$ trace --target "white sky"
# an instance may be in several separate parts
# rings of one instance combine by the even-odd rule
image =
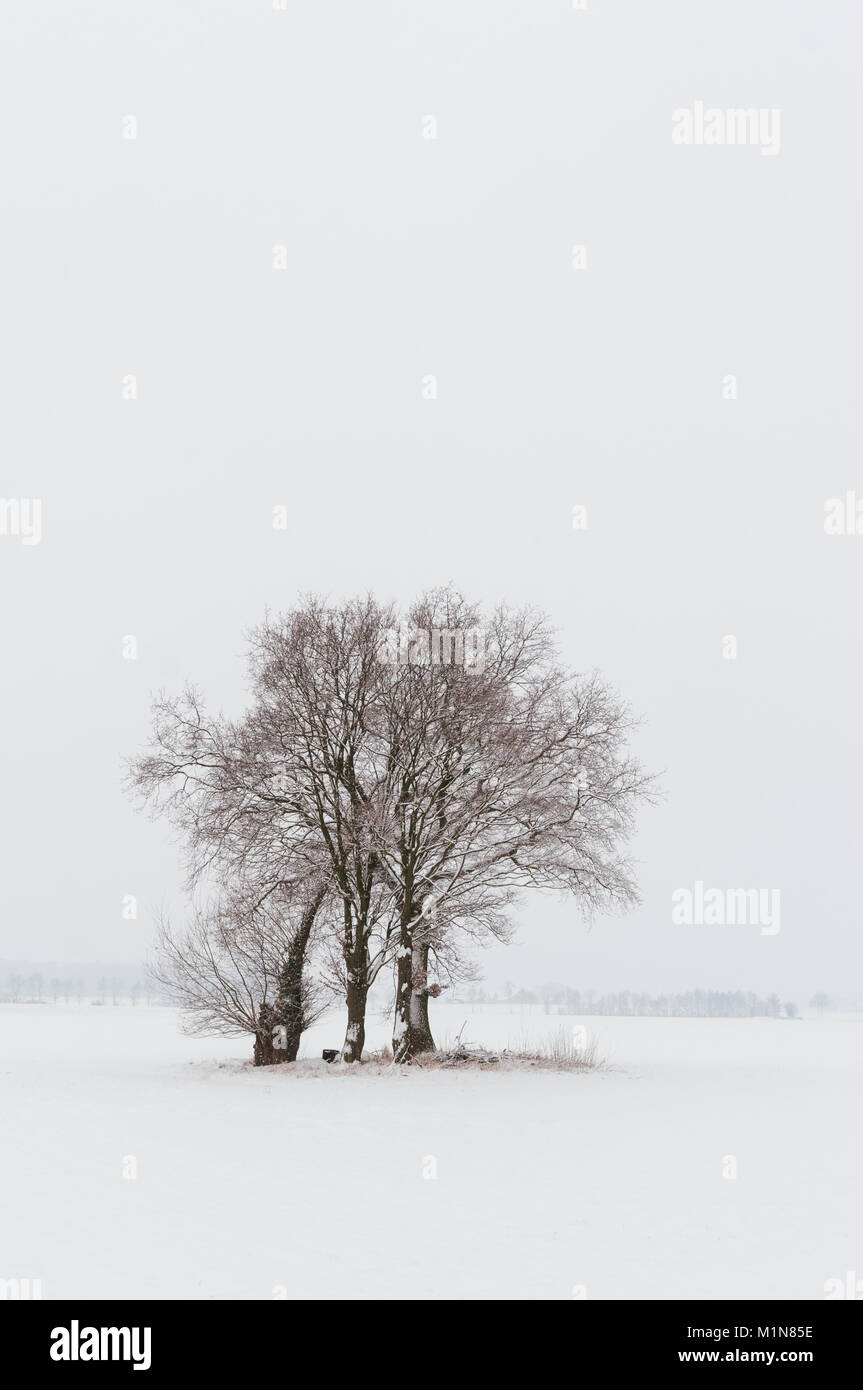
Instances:
[[[859,418],[861,6],[804,0],[570,4],[568,0],[333,0],[272,11],[268,0],[206,5],[101,1],[4,6],[0,119],[6,134],[2,183],[0,496],[43,499],[42,544],[0,535],[3,742],[0,957],[137,960],[147,947],[151,909],[176,900],[178,855],[166,827],[136,815],[119,792],[120,759],[146,740],[150,691],[195,679],[217,706],[242,708],[244,629],[305,590],[401,598],[450,578],[472,596],[535,602],[551,613],[573,666],[602,668],[645,718],[638,751],[663,776],[668,799],[641,819],[642,909],[585,933],[569,905],[535,898],[524,907],[520,945],[488,956],[488,979],[650,989],[693,985],[860,993],[861,537],[824,535],[824,500],[863,487]],[[699,879],[711,886],[780,888],[783,929],[672,927],[671,891]],[[671,111],[695,103],[782,109],[782,151],[672,145]],[[123,894],[138,896],[138,921],[122,920]],[[275,505],[290,507],[288,531],[271,529]],[[573,505],[588,507],[587,531],[572,530]],[[722,400],[722,378],[737,375],[738,400]],[[272,269],[272,246],[287,246],[288,270]],[[738,660],[722,660],[724,635],[737,635]],[[122,659],[123,635],[137,636],[138,660]],[[137,376],[138,400],[121,399],[125,375]],[[424,375],[437,376],[438,399],[421,398]],[[587,247],[587,269],[571,268],[573,245]],[[437,140],[421,138],[426,115],[437,119]],[[120,138],[131,113],[138,138]]]

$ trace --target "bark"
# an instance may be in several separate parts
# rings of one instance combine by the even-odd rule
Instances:
[[[274,1023],[284,1025],[286,1032],[286,1049],[274,1049],[275,1060],[291,1062],[296,1060],[305,1023],[305,1004],[304,971],[309,940],[316,916],[325,895],[322,888],[304,910],[297,931],[290,944],[280,977],[279,992],[274,1012]]]
[[[273,1065],[276,1060],[276,1055],[272,1040],[272,1011],[263,1005],[258,1016],[259,1029],[255,1034],[253,1054],[253,1062],[255,1066]]]
[[[345,1039],[342,1051],[342,1062],[353,1063],[361,1061],[365,1038],[365,1020],[368,989],[368,963],[364,949],[362,955],[351,958],[347,963],[346,1001],[348,1018]]]
[[[302,915],[299,926],[291,941],[280,973],[278,994],[274,1006],[262,1005],[258,1017],[259,1029],[255,1037],[253,1058],[255,1067],[296,1061],[305,1024],[305,1004],[304,973],[308,943],[317,913],[325,895],[325,889],[320,889],[306,907]],[[286,1048],[278,1048],[273,1045],[273,1029],[282,1024],[286,1031]]]
[[[409,900],[402,904],[400,925],[399,942],[396,965],[396,995],[392,1045],[394,1061],[399,1062],[410,1059],[410,1006],[412,987],[412,927],[413,905]]]
[[[408,1061],[414,1056],[436,1049],[428,1018],[427,974],[429,951],[428,943],[414,940],[414,930],[419,914],[411,902],[403,907],[397,964],[396,1000],[392,1049],[394,1060],[398,1062]]]
[[[436,1050],[428,1016],[428,967],[429,949],[428,944],[415,944],[412,950],[411,962],[412,966],[412,975],[409,1011],[409,1052],[411,1057]]]

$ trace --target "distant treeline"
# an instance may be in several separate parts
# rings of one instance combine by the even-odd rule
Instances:
[[[0,974],[0,1002],[64,1003],[90,1001],[107,1004],[151,1002],[158,998],[158,990],[149,979],[146,971],[136,967],[101,965],[80,965],[64,966],[52,963],[16,962]]]
[[[665,1017],[796,1018],[801,1014],[797,1004],[774,993],[764,998],[751,991],[722,991],[698,989],[657,995],[629,990],[602,994],[553,983],[531,990],[507,982],[502,991],[489,992],[479,985],[460,990],[455,996],[444,992],[442,999],[462,1003],[538,1008],[548,1014],[597,1016]],[[91,1002],[106,1004],[166,1002],[145,969],[131,966],[83,965],[67,966],[18,962],[4,975],[3,966],[11,963],[0,961],[0,1003]],[[863,1010],[862,1002],[845,997],[832,998],[819,991],[806,1002],[819,1016],[831,1011],[858,1012]],[[386,1007],[386,990],[375,1000],[379,1006]]]
[[[507,985],[502,994],[488,994],[483,988],[471,988],[462,998],[462,1002],[544,1007],[545,1012],[593,1016],[673,1017],[748,1017],[797,1018],[800,1012],[797,1004],[774,993],[764,999],[751,991],[723,991],[694,989],[680,993],[653,995],[642,992],[625,991],[600,995],[591,990],[582,991],[555,984],[534,991]],[[816,994],[807,1003],[820,1014],[836,1006],[826,995]]]

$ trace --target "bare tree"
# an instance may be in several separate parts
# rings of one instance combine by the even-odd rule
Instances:
[[[185,1030],[192,1035],[253,1034],[255,1065],[296,1060],[302,1031],[319,1017],[330,1001],[323,987],[310,978],[305,968],[316,918],[326,890],[318,884],[305,897],[270,894],[261,902],[233,895],[195,910],[191,922],[177,932],[165,918],[161,921],[151,976],[183,1011]],[[274,1042],[274,1030],[279,1027],[284,1030],[283,1047]]]
[[[530,610],[514,612],[502,606],[488,620],[453,589],[441,589],[420,598],[407,616],[406,659],[395,664],[379,698],[382,714],[377,724],[386,772],[378,828],[380,858],[396,889],[401,912],[393,1053],[400,1060],[434,1046],[428,1021],[428,963],[446,947],[458,959],[460,933],[475,934],[478,927],[505,936],[506,910],[520,891],[533,886],[572,893],[587,917],[598,910],[620,910],[637,899],[631,865],[621,849],[632,829],[637,802],[651,794],[651,782],[626,749],[634,725],[625,703],[596,675],[577,677],[559,666],[545,620]],[[477,628],[482,632],[482,664],[429,659],[429,637],[413,642],[410,634],[462,633],[462,651]]]
[[[348,1018],[342,1058],[357,1062],[363,1053],[367,992],[380,970],[392,963],[396,978],[394,1053],[400,1060],[433,1047],[427,1001],[447,982],[469,975],[467,946],[478,936],[507,937],[510,910],[520,891],[534,886],[572,893],[586,913],[624,907],[636,899],[632,870],[620,847],[632,828],[635,807],[651,784],[626,750],[632,722],[625,704],[597,676],[573,677],[558,665],[546,623],[536,614],[500,608],[487,622],[460,594],[445,588],[424,596],[408,611],[408,642],[387,647],[388,635],[399,628],[398,612],[369,598],[333,606],[311,597],[287,615],[268,619],[251,635],[252,708],[238,723],[207,716],[197,691],[156,702],[152,751],[132,766],[132,783],[186,832],[191,883],[215,872],[221,882],[291,882],[324,875],[333,905],[325,954],[330,977],[344,989]],[[434,660],[428,640],[464,637],[482,630],[482,661]]]
[[[378,775],[368,734],[380,682],[380,633],[392,614],[370,598],[333,607],[313,598],[283,617],[266,620],[252,635],[251,664],[257,705],[248,723],[257,756],[254,815],[263,809],[266,824],[276,823],[281,841],[299,852],[324,855],[340,911],[332,923],[339,951],[330,961],[344,988],[348,1022],[341,1056],[346,1063],[362,1059],[368,991],[396,947],[394,890],[382,868],[375,825],[379,812],[377,789]]]
[[[266,882],[325,876],[334,906],[327,920],[338,950],[328,953],[328,963],[344,988],[348,1016],[343,1059],[358,1062],[363,1051],[368,990],[395,947],[393,890],[381,870],[370,823],[372,811],[363,763],[366,755],[365,725],[378,677],[377,657],[384,612],[372,599],[332,608],[311,599],[292,614],[266,622],[252,634],[251,653],[254,704],[246,719],[236,722],[206,716],[199,693],[191,687],[178,699],[159,698],[154,707],[152,750],[131,765],[131,784],[185,831],[190,885],[215,872],[223,883],[242,876]]]

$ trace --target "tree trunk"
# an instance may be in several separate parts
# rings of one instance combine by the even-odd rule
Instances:
[[[296,1061],[298,1054],[302,1033],[306,1024],[305,1011],[305,985],[304,974],[308,944],[317,914],[325,895],[325,889],[321,888],[307,905],[301,917],[300,924],[291,940],[279,977],[279,989],[272,1015],[272,1026],[284,1025],[286,1036],[285,1049],[269,1046],[269,1064]]]
[[[365,1019],[368,988],[368,963],[364,951],[361,959],[354,958],[348,962],[347,975],[346,1001],[348,1017],[345,1039],[340,1060],[346,1063],[353,1063],[361,1061],[365,1038]]]
[[[414,940],[418,916],[411,902],[403,908],[397,964],[397,980],[393,1046],[393,1057],[396,1062],[409,1061],[412,1057],[436,1049],[428,1018],[427,972],[429,951],[428,942]],[[420,924],[419,933],[421,938],[423,928]]]
[[[298,1055],[303,1028],[303,1023],[301,1007],[298,1007],[291,1020],[285,1022],[286,1034],[286,1047],[284,1052],[279,1053],[278,1061],[295,1062]]]
[[[429,947],[427,943],[412,946],[412,973],[409,1009],[409,1055],[414,1056],[436,1050],[428,1016],[428,982],[427,975],[428,967]]]
[[[273,1065],[276,1059],[272,1041],[272,1025],[266,1010],[262,1008],[259,1015],[259,1030],[255,1035],[253,1054],[253,1062],[255,1066],[262,1066]]]
[[[409,901],[402,905],[397,965],[395,1013],[393,1029],[392,1048],[394,1061],[399,1062],[410,1060],[410,1008],[412,988],[412,919],[413,907]]]

